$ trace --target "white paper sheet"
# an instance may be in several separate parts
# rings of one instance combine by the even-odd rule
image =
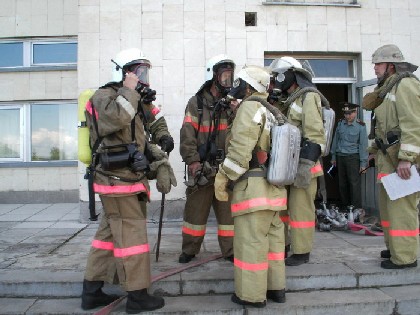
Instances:
[[[381,180],[388,195],[391,201],[414,193],[420,191],[420,177],[414,164],[410,167],[411,175],[410,179],[406,180],[402,179],[395,173],[390,174],[381,178]]]

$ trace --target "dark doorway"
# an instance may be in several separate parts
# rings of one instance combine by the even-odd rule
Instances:
[[[349,101],[349,90],[350,86],[347,84],[333,84],[330,83],[326,84],[316,84],[317,87],[322,94],[327,98],[330,103],[331,108],[335,111],[335,115],[336,117],[335,121],[334,132],[339,120],[343,118],[341,109],[339,103],[343,101]],[[325,177],[326,186],[328,203],[339,204],[338,175],[333,178],[326,174],[326,172],[330,166],[331,154],[323,158],[323,165]],[[317,200],[322,201],[322,197],[317,195]]]

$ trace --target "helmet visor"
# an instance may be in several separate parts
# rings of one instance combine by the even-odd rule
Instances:
[[[231,88],[233,83],[234,72],[232,68],[219,68],[217,72],[217,80],[220,86],[221,86],[225,88]]]
[[[139,82],[147,86],[149,86],[149,70],[150,66],[147,64],[136,64],[131,67],[130,66],[129,72],[131,72],[135,74],[139,80]]]

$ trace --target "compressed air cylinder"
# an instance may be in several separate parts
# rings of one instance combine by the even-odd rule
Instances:
[[[325,150],[324,148],[323,156],[327,156],[329,154],[333,136],[333,130],[335,122],[335,114],[334,110],[330,108],[322,107],[322,114],[324,125],[326,141]]]
[[[78,102],[78,159],[83,163],[88,166],[91,162],[92,158],[92,154],[89,142],[89,129],[86,124],[86,120],[85,109],[86,104],[94,93],[95,91],[90,89],[86,89],[79,95]]]

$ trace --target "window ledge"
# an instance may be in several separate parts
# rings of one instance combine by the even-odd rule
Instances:
[[[39,162],[0,162],[0,168],[21,168],[40,167],[77,167],[79,162],[75,161],[41,161]]]
[[[0,73],[11,72],[31,72],[52,71],[62,71],[77,70],[77,65],[75,64],[73,65],[69,65],[49,66],[41,66],[21,67],[14,67],[6,68],[8,67],[0,68]]]
[[[275,1],[263,1],[262,4],[265,5],[279,5],[298,6],[328,6],[341,7],[345,7],[360,8],[361,6],[360,4],[356,4],[336,3],[321,3],[323,2],[316,3],[296,2]]]

